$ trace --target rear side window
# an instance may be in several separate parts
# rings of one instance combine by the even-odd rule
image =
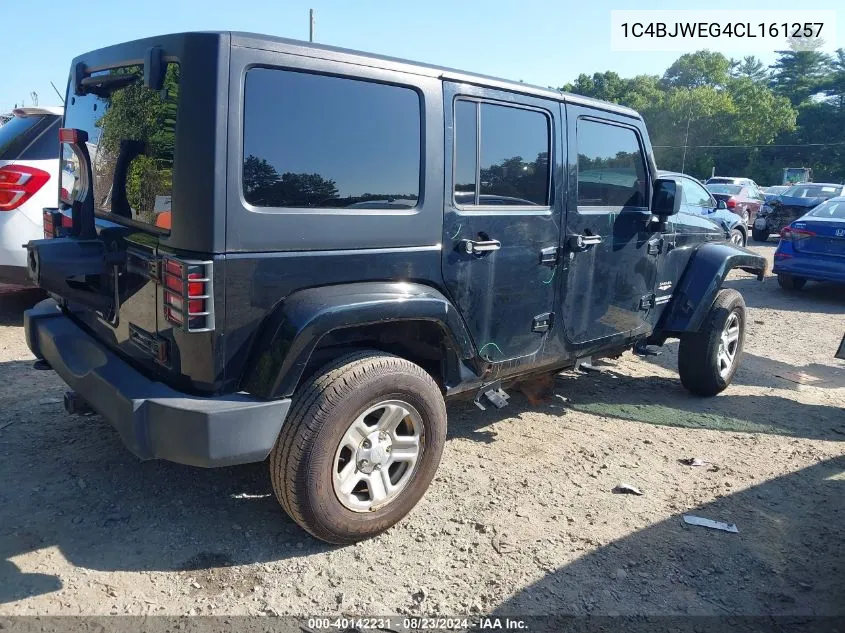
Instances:
[[[578,119],[577,126],[578,175],[578,207],[645,207],[647,203],[646,189],[647,183],[646,163],[636,134],[633,129],[586,119]]]
[[[455,145],[454,190],[455,203],[461,205],[498,206],[549,206],[550,176],[549,162],[550,148],[550,131],[549,118],[539,111],[487,103],[460,100],[455,103]]]
[[[58,132],[60,125],[60,117],[56,116],[54,117],[49,117],[52,121],[48,126],[24,151],[20,158],[23,160],[37,160],[58,159],[60,152],[60,146],[58,138]]]
[[[249,204],[262,207],[390,209],[407,209],[416,207],[420,192],[421,141],[421,111],[419,94],[413,89],[366,81],[275,69],[256,68],[248,71],[246,78],[244,117],[243,196]]]
[[[0,126],[0,160],[33,160],[41,158],[58,158],[59,149],[57,132],[52,134],[53,148],[52,155],[48,156],[35,155],[31,156],[23,156],[22,154],[36,139],[40,140],[44,138],[43,132],[48,128],[53,121],[57,121],[59,117],[46,116],[15,116],[4,125]]]

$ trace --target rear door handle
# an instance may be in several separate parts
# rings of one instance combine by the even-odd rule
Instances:
[[[489,240],[475,241],[466,239],[461,241],[461,249],[468,254],[473,254],[478,255],[498,250],[501,248],[501,242],[497,240]]]

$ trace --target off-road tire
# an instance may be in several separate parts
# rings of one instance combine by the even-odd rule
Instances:
[[[792,276],[794,275],[784,274],[777,274],[778,285],[782,288],[789,291],[799,291],[804,288],[807,282],[807,278]]]
[[[349,544],[375,536],[397,523],[416,505],[432,481],[441,457],[446,435],[446,411],[442,393],[432,377],[419,366],[407,360],[387,353],[366,350],[345,355],[328,364],[314,374],[295,392],[289,413],[270,456],[270,476],[276,497],[290,517],[316,538],[335,544]],[[355,512],[344,506],[335,494],[332,482],[336,451],[341,438],[356,417],[378,402],[398,398],[412,405],[421,415],[423,426],[421,453],[410,481],[394,500],[382,507],[367,513]]]
[[[770,234],[767,230],[763,230],[757,229],[752,227],[752,237],[754,241],[761,242],[768,242]]]
[[[731,382],[740,363],[744,342],[746,318],[746,308],[741,294],[734,289],[720,289],[698,332],[685,334],[681,337],[678,355],[678,366],[681,382],[685,388],[694,394],[702,396],[713,396],[724,390]],[[722,333],[730,315],[737,312],[740,330],[735,359],[727,376],[721,376],[718,367],[717,356]]]

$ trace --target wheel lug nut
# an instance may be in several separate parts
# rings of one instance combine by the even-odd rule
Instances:
[[[382,442],[383,441],[387,439],[387,433],[383,431],[379,433],[379,438]]]
[[[370,440],[366,439],[363,442],[363,448],[368,449],[371,447],[371,443]]]

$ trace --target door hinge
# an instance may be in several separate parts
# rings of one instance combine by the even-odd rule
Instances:
[[[553,323],[554,317],[554,312],[548,312],[536,316],[533,318],[532,327],[532,332],[543,333],[549,331]]]
[[[560,248],[556,246],[544,248],[540,250],[540,264],[552,266],[558,264],[560,256]]]
[[[655,307],[656,298],[654,293],[650,293],[652,294],[645,295],[641,297],[640,301],[639,310],[648,310]]]

